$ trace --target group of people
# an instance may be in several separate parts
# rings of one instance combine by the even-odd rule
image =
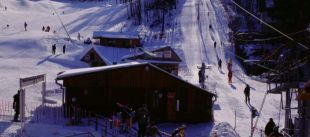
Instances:
[[[53,44],[52,47],[52,54],[55,55],[56,53],[56,47],[57,49],[56,44]],[[64,43],[63,47],[63,51],[62,49],[64,55],[66,51],[66,45]]]
[[[48,24],[45,28],[45,26],[42,27],[42,31],[45,32],[49,32],[51,28],[50,27]]]
[[[151,137],[155,137],[156,135],[161,136],[161,135],[157,126],[156,127],[156,123],[152,121],[150,121],[150,115],[146,104],[144,104],[139,108],[138,109],[136,113],[132,108],[128,107],[128,105],[124,105],[120,103],[116,103],[117,107],[119,108],[119,112],[115,115],[113,114],[111,119],[113,126],[120,129],[120,133],[128,133],[129,130],[132,126],[133,118],[135,118],[138,124],[138,137],[144,137],[146,136]]]
[[[120,132],[123,133],[127,133],[132,126],[133,118],[135,114],[135,113],[132,108],[131,108],[126,105],[124,105],[120,103],[116,103],[116,105],[117,105],[119,109],[120,107],[120,112],[119,112],[117,117],[120,117],[118,118],[111,118],[115,120],[120,118],[121,120],[121,121],[120,125],[119,126],[117,123],[113,124],[117,126],[115,127],[120,127]]]
[[[202,86],[204,89],[204,85],[203,87],[205,81],[208,76],[205,75],[205,69],[208,69],[205,64],[206,63],[202,63],[201,67],[198,67],[199,71],[198,70],[199,82]],[[228,74],[228,83],[231,84],[232,84],[232,60],[231,58],[227,64]],[[221,72],[222,66],[222,60],[220,59],[218,59],[218,68]],[[216,46],[216,43],[215,44]]]

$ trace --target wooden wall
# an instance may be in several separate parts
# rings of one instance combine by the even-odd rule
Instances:
[[[148,66],[139,66],[128,68],[122,68],[111,71],[101,72],[68,78],[64,79],[64,85],[66,88],[66,103],[70,104],[70,98],[73,96],[77,97],[80,106],[88,108],[101,113],[106,114],[114,110],[116,102],[127,104],[136,109],[143,104],[147,104],[152,114],[152,119],[153,118],[159,121],[187,121],[196,122],[209,121],[213,119],[212,110],[212,95],[208,93],[183,82],[156,69],[147,65]],[[176,119],[168,119],[168,107],[167,95],[172,92],[176,93],[176,99],[178,99],[180,103],[179,108],[179,112],[176,112]],[[161,93],[161,98],[157,95]]]

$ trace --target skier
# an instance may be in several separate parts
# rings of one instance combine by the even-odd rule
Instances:
[[[199,69],[200,69],[198,73],[199,79],[199,83],[201,84],[202,88],[204,88],[204,84],[206,76],[205,75],[205,69],[207,69],[206,65],[204,64],[206,63],[202,63],[201,67],[196,67]]]
[[[66,50],[66,45],[63,45],[63,54],[65,54]]]
[[[52,54],[55,55],[56,51],[56,44],[53,44],[52,47]]]
[[[231,58],[227,64],[227,67],[228,71],[232,71],[232,60]]]
[[[205,73],[204,75],[204,70],[200,69],[198,73],[199,79],[199,83],[202,84],[205,82],[205,75],[204,77]]]
[[[214,44],[214,48],[216,48],[217,43],[215,41]]]
[[[20,112],[20,90],[18,90],[17,94],[14,95],[13,98],[14,99],[13,104],[13,108],[15,111],[14,117],[13,121],[18,121],[18,119]]]
[[[5,11],[7,11],[7,6],[5,6]]]
[[[50,26],[47,26],[45,31],[48,32],[50,31]]]
[[[24,22],[24,28],[26,32],[27,30],[27,24],[28,23]]]
[[[247,104],[247,101],[250,105],[250,86],[247,84],[244,90],[245,97],[245,101]]]
[[[222,60],[220,58],[218,61],[218,69],[221,70],[222,64]]]
[[[272,118],[270,118],[268,123],[266,124],[265,129],[265,134],[266,136],[270,136],[273,131],[274,127],[276,127],[276,126]]]
[[[42,29],[43,33],[45,30],[45,26],[43,26]]]
[[[137,116],[138,124],[138,137],[144,137],[145,135],[146,128],[148,124],[148,110],[146,104],[143,104],[143,106],[139,108]]]
[[[228,83],[231,84],[232,84],[232,71],[229,71],[228,74]]]
[[[78,31],[78,36],[77,37],[79,41],[81,37],[81,36],[79,32]]]

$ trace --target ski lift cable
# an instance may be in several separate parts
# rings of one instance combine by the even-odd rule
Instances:
[[[265,66],[257,63],[251,62],[251,63],[256,65],[262,68],[264,68],[268,70],[272,71],[276,73],[280,73],[278,71]],[[247,60],[243,58],[237,55],[236,55],[233,53],[227,50],[226,50],[228,53],[244,61]]]
[[[279,39],[284,37],[286,36],[274,36],[276,37],[272,37],[263,39],[259,39],[247,40],[239,38],[236,38],[236,39],[247,42],[259,42],[272,40]],[[305,29],[291,33],[287,34],[288,35],[294,35],[304,32],[308,31],[306,30],[308,29]]]
[[[53,4],[49,1],[49,3],[52,8],[57,16],[59,20],[67,35],[70,41],[72,42],[72,40],[65,26],[60,17]]]
[[[269,24],[257,17],[253,14],[247,10],[245,9],[234,1],[235,0],[230,0],[231,2],[244,11],[253,17],[258,20],[265,25],[279,33],[290,40],[297,43],[297,45],[301,46],[302,47],[307,50],[309,49],[308,47],[296,41],[291,37],[282,32],[271,25]]]

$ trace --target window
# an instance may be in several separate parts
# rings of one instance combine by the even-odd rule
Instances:
[[[88,55],[86,55],[84,59],[86,60],[84,61],[90,61],[90,56]]]
[[[95,59],[95,55],[96,54],[92,53],[90,55],[90,61],[93,61]]]
[[[171,58],[172,56],[172,55],[171,51],[164,51],[164,58]]]

